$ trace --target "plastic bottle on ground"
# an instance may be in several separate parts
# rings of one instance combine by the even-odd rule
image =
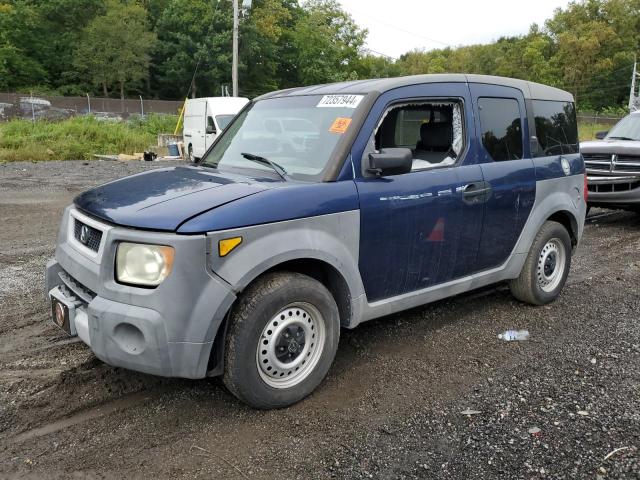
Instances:
[[[508,330],[503,333],[498,335],[498,338],[507,341],[525,341],[529,339],[529,330]]]

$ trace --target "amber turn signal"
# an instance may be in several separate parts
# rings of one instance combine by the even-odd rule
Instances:
[[[236,248],[236,247],[242,243],[242,237],[234,237],[229,239],[219,240],[219,256],[224,257]]]

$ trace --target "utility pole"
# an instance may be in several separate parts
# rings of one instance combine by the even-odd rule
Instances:
[[[238,44],[239,22],[239,0],[233,0],[233,49],[232,72],[232,91],[233,97],[238,97]]]
[[[636,92],[636,82],[639,76],[637,69],[637,58],[634,58],[634,67],[632,77],[630,92],[629,102],[628,106],[630,113],[635,111],[640,110],[640,96]]]

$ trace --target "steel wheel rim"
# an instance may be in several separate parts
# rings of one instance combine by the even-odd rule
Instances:
[[[290,388],[304,381],[313,371],[321,358],[326,338],[325,324],[321,313],[311,304],[299,302],[286,306],[273,316],[263,329],[257,346],[256,355],[257,369],[263,381],[271,387],[281,389]]]
[[[546,243],[539,254],[538,263],[536,272],[538,284],[542,291],[549,293],[554,291],[559,285],[562,280],[566,266],[566,249],[563,243],[557,238],[553,238]]]

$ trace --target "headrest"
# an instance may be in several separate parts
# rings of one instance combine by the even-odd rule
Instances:
[[[421,125],[420,130],[420,135],[421,143],[423,148],[447,148],[451,146],[453,141],[453,133],[452,124],[448,122],[436,123],[429,122]]]

